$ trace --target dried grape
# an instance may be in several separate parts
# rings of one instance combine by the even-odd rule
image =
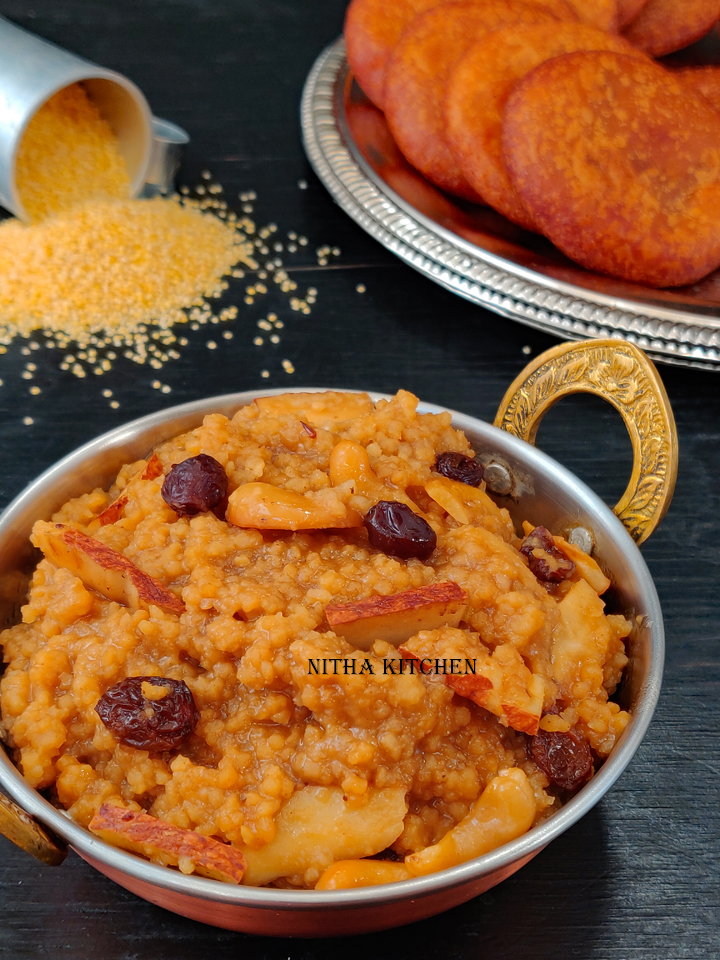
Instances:
[[[457,452],[444,452],[437,455],[434,467],[435,471],[448,478],[475,487],[479,486],[483,478],[483,467],[481,463],[473,458]]]
[[[565,790],[573,790],[580,786],[590,775],[593,765],[591,750],[587,740],[573,731],[563,732],[552,732],[541,730],[531,739],[531,751],[533,759],[542,772],[555,784]]]
[[[437,536],[428,523],[405,504],[393,501],[380,501],[365,515],[364,522],[371,545],[386,554],[404,559],[417,558],[425,561],[433,552],[437,544]]]
[[[122,742],[133,747],[154,752],[177,749],[194,730],[199,720],[199,713],[192,694],[185,681],[166,678],[141,676],[127,678],[111,687],[96,704],[95,709],[105,726]],[[143,683],[165,688],[166,692],[159,700],[146,697],[143,691]]]
[[[227,493],[227,476],[223,467],[214,457],[204,454],[199,454],[173,466],[162,485],[161,494],[166,503],[180,515],[192,516],[211,510],[221,502]]]
[[[524,540],[519,550],[526,558],[530,569],[539,580],[551,583],[558,583],[571,576],[575,568],[575,563],[564,555],[556,546],[552,535],[544,526],[537,526]]]

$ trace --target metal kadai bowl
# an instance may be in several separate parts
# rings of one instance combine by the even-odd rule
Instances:
[[[470,900],[515,872],[593,807],[628,766],[649,725],[660,690],[664,651],[662,616],[656,590],[636,544],[647,538],[664,514],[672,495],[677,467],[677,442],[674,422],[665,391],[652,363],[631,344],[614,340],[597,340],[559,345],[534,360],[508,390],[493,425],[453,412],[453,425],[465,432],[486,468],[486,478],[499,503],[509,509],[517,526],[525,518],[588,548],[611,579],[618,606],[635,625],[627,646],[630,659],[619,695],[623,707],[631,711],[631,720],[611,755],[591,781],[551,818],[493,852],[442,872],[394,884],[336,891],[293,890],[236,886],[181,873],[113,847],[82,828],[30,786],[4,751],[0,750],[0,786],[15,802],[0,795],[0,832],[45,862],[61,864],[68,845],[90,864],[128,890],[171,911],[218,927],[271,936],[334,936],[379,930],[414,922]],[[96,487],[109,487],[122,464],[143,458],[154,445],[197,426],[209,412],[231,415],[240,407],[277,390],[237,393],[188,403],[139,419],[93,440],[52,467],[20,494],[0,518],[0,625],[16,624],[37,557],[28,540],[34,520],[48,518],[68,499]],[[614,512],[570,472],[532,446],[540,418],[559,397],[576,392],[592,392],[611,402],[623,417],[633,442],[634,466],[629,487]],[[440,412],[442,408],[421,402],[420,412]]]

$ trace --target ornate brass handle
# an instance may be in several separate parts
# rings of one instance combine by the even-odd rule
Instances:
[[[674,418],[666,392],[655,367],[643,352],[628,342],[608,339],[562,344],[547,351],[531,362],[512,384],[504,396],[495,419],[495,425],[534,445],[541,418],[563,396],[580,392],[593,393],[610,402],[621,414],[631,439],[634,459],[630,483],[614,511],[638,544],[647,539],[665,514],[673,495],[678,467],[678,443]]]
[[[53,837],[32,818],[7,797],[0,793],[0,833],[6,837],[26,852],[49,865],[58,865],[63,862],[67,854],[67,849],[63,842]]]

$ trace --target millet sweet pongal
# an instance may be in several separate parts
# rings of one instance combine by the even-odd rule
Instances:
[[[527,523],[521,537],[484,488],[481,465],[448,414],[418,414],[416,397],[403,391],[376,404],[365,394],[305,393],[261,398],[229,418],[210,414],[199,428],[159,445],[149,459],[124,466],[111,489],[86,492],[34,527],[33,542],[43,550],[19,624],[0,635],[7,667],[0,686],[3,726],[24,776],[101,837],[166,864],[231,882],[329,889],[392,881],[429,873],[480,855],[522,834],[591,777],[626,725],[629,716],[610,698],[622,676],[629,622],[605,612],[601,595],[610,584],[593,559],[543,528]]]

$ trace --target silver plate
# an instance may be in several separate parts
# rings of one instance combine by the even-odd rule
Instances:
[[[565,257],[545,239],[520,229],[491,210],[450,197],[432,186],[403,159],[392,140],[382,113],[369,103],[350,76],[341,37],[318,57],[306,81],[301,104],[301,122],[306,153],[315,171],[340,207],[372,236],[412,267],[460,296],[504,316],[567,339],[618,337],[635,343],[658,361],[720,370],[720,270],[688,288],[656,290],[588,272]]]

